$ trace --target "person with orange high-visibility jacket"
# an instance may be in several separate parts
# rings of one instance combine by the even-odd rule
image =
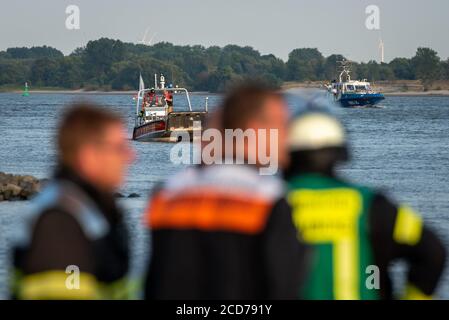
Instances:
[[[150,299],[297,299],[305,264],[305,246],[299,241],[291,217],[291,210],[285,199],[285,188],[282,179],[276,175],[260,175],[261,163],[248,163],[248,144],[241,164],[205,164],[190,167],[169,178],[154,190],[146,214],[145,222],[151,233],[151,255],[145,289],[145,298]],[[251,84],[238,88],[226,97],[217,117],[215,129],[279,129],[279,137],[284,137],[288,114],[286,105],[281,95],[274,90]],[[280,138],[280,145],[271,145],[271,150],[279,149],[279,166],[284,165],[286,153]],[[223,155],[223,160],[236,159],[232,151]]]

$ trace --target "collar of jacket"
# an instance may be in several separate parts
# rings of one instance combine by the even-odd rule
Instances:
[[[59,165],[55,172],[54,178],[57,180],[67,180],[73,183],[79,187],[98,207],[111,224],[118,223],[121,219],[121,213],[116,204],[115,198],[113,194],[101,191],[92,184],[78,174],[72,169],[65,166]]]

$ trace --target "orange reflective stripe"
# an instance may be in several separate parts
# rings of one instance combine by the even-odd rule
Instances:
[[[146,216],[147,223],[153,229],[175,228],[176,229],[197,229],[211,231],[234,231],[244,233],[252,234],[260,232],[264,228],[271,204],[267,200],[253,199],[243,199],[230,197],[218,193],[203,195],[198,194],[192,195],[183,195],[178,197],[168,198],[161,194],[154,197]]]

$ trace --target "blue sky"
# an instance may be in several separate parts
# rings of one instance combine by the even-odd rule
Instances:
[[[51,45],[68,54],[75,48],[86,44],[89,40],[108,37],[130,42],[138,42],[149,27],[148,38],[155,33],[154,42],[166,41],[178,44],[224,45],[228,44],[249,45],[264,53],[272,53],[285,60],[292,49],[303,47],[316,47],[324,54],[341,53],[355,61],[379,60],[378,40],[381,36],[385,44],[385,55],[387,62],[396,56],[412,57],[419,46],[428,46],[437,50],[443,59],[449,58],[449,43],[448,39],[449,25],[449,1],[445,0],[312,0],[245,1],[241,0],[173,0],[169,1],[139,0],[22,0],[18,1],[0,0],[0,50],[15,46]],[[69,30],[65,28],[66,7],[73,4],[80,8],[80,30]],[[368,30],[365,25],[366,16],[365,9],[368,5],[377,5],[380,9],[380,30]]]

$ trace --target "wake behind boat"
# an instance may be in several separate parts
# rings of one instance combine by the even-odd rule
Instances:
[[[373,91],[369,82],[365,80],[359,81],[355,80],[351,80],[350,74],[349,63],[348,61],[342,61],[341,64],[342,70],[339,76],[339,82],[334,80],[328,87],[328,91],[332,94],[334,99],[344,107],[374,106],[385,99],[384,95],[381,93]]]
[[[144,83],[141,76],[140,79],[139,91],[136,100],[136,105],[135,126],[133,132],[133,140],[146,142],[151,141],[174,142],[180,141],[187,132],[191,141],[193,137],[194,121],[199,121],[204,124],[207,113],[207,97],[203,111],[193,111],[188,90],[184,88],[165,87],[165,79],[163,75],[160,76],[160,85],[157,84],[157,77],[155,74],[155,88],[144,88]],[[174,95],[185,97],[187,104],[188,110],[174,110]]]

